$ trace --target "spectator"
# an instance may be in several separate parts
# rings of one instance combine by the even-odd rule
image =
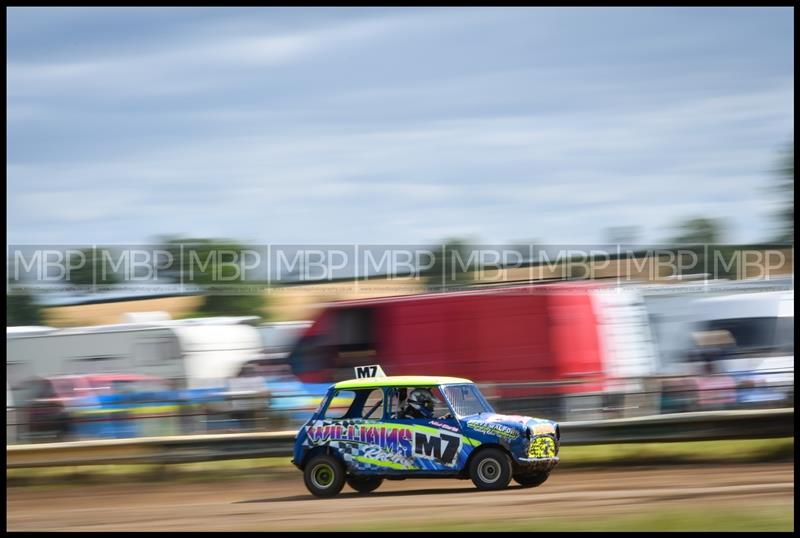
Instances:
[[[700,409],[705,410],[715,410],[728,408],[736,404],[736,381],[731,377],[723,373],[718,373],[715,364],[712,360],[706,360],[703,364],[703,375],[697,379],[697,387],[698,395],[697,402]]]
[[[29,390],[25,408],[27,435],[29,441],[44,440],[52,440],[61,441],[65,439],[69,432],[69,418],[63,403],[63,399],[59,397],[50,381],[42,378],[31,379],[26,388]]]
[[[699,364],[699,374],[696,379],[697,389],[697,405],[699,409],[704,410],[722,409],[736,404],[736,381],[719,368],[720,363],[736,351],[736,341],[728,330],[712,330],[695,332],[691,335],[695,344],[691,359]]]
[[[670,377],[662,380],[661,391],[661,413],[667,413],[686,412],[691,410],[694,406],[697,388],[695,379],[684,377]]]

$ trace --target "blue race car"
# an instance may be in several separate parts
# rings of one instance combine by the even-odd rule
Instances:
[[[558,461],[560,430],[555,422],[523,416],[497,415],[472,381],[453,377],[397,376],[348,380],[331,386],[319,407],[297,434],[292,463],[304,472],[304,483],[313,496],[326,497],[338,494],[346,483],[361,494],[373,491],[385,480],[440,477],[470,479],[480,490],[498,490],[506,488],[512,478],[523,487],[534,487],[543,484]]]

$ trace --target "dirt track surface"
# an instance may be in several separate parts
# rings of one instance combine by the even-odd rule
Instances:
[[[35,530],[104,531],[123,530],[166,531],[187,530],[254,530],[357,529],[395,522],[399,531],[407,521],[417,526],[458,521],[477,521],[490,528],[493,521],[531,521],[541,517],[569,518],[641,513],[645,509],[722,507],[726,508],[794,505],[793,463],[781,464],[698,466],[601,470],[555,470],[549,480],[539,488],[522,489],[513,482],[507,491],[479,493],[470,481],[425,479],[385,482],[374,494],[358,495],[346,486],[338,498],[316,499],[306,492],[299,470],[292,479],[228,481],[188,484],[143,484],[63,487],[47,489],[7,488],[7,530]]]

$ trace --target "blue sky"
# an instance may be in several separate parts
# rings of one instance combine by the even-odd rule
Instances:
[[[8,243],[106,243],[143,242],[168,233],[275,243],[428,243],[455,235],[495,243],[533,240],[571,243],[604,241],[608,226],[640,225],[642,242],[666,240],[680,220],[700,216],[726,219],[731,242],[767,239],[775,232],[774,168],[781,151],[793,140],[793,9],[755,9],[133,9],[12,9],[7,10],[7,145]]]

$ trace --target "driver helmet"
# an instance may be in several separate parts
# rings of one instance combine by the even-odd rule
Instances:
[[[424,417],[429,418],[433,417],[435,404],[440,401],[434,397],[429,389],[414,389],[409,396],[407,403],[409,407],[415,410]]]

